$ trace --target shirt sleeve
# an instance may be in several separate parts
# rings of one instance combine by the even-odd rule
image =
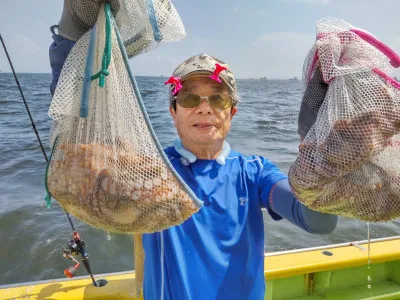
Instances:
[[[338,216],[318,212],[310,209],[296,199],[291,190],[289,183],[287,179],[280,180],[273,187],[268,198],[268,205],[272,211],[300,228],[308,232],[318,234],[327,234],[332,232],[336,227],[338,220]]]
[[[267,210],[270,215],[274,220],[279,220],[283,217],[272,210],[268,201],[269,196],[273,186],[279,181],[287,178],[287,176],[282,172],[271,162],[267,159],[259,156],[259,160],[261,168],[259,183],[261,206]]]

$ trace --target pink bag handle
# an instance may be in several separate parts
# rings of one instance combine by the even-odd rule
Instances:
[[[400,56],[396,54],[393,50],[369,34],[363,31],[355,29],[350,29],[350,31],[358,35],[362,39],[375,47],[389,58],[392,66],[396,68],[400,67]],[[388,75],[377,68],[374,68],[373,71],[379,76],[394,87],[400,90],[400,83],[396,80]],[[307,77],[308,81],[311,80],[312,73],[318,60],[318,52],[317,50],[313,59],[311,68],[309,73]],[[325,34],[321,33],[317,35],[317,40],[331,34]]]
[[[388,83],[392,85],[395,88],[400,90],[400,82],[399,82],[395,79],[391,77],[379,69],[378,68],[374,68],[373,71],[375,73]]]
[[[363,31],[355,29],[351,29],[350,31],[356,34],[362,39],[375,47],[383,53],[390,59],[391,63],[392,66],[396,68],[400,67],[400,57],[390,48],[369,34]]]

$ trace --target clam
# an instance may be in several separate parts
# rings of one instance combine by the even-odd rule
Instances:
[[[159,231],[182,222],[199,209],[189,196],[181,184],[167,168],[161,158],[140,155],[129,149],[126,142],[120,152],[111,147],[92,143],[75,145],[67,144],[60,144],[52,159],[48,174],[48,188],[54,198],[66,209],[82,220],[92,225],[109,231],[134,233]]]

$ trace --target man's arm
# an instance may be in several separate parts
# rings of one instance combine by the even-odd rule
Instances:
[[[82,35],[92,28],[97,20],[102,5],[106,2],[110,3],[112,13],[115,17],[121,6],[121,0],[64,0],[64,5],[62,15],[59,24],[59,34],[63,37],[71,41],[78,41]]]
[[[295,198],[291,190],[288,180],[284,179],[277,182],[271,190],[268,201],[268,205],[271,210],[280,216],[286,219],[297,226],[311,233],[320,234],[327,234],[332,232],[336,227],[338,220],[338,216],[314,211],[308,208]]]
[[[277,182],[273,187],[269,195],[268,204],[269,209],[278,215],[288,220],[299,227],[311,233],[322,234],[326,234],[332,232],[336,227],[338,221],[338,217],[334,215],[326,214],[314,211],[308,208],[295,198],[291,190],[288,180],[286,179]],[[320,66],[318,66],[313,75],[312,79],[308,85],[303,97],[298,120],[298,132],[302,140],[304,139],[316,120],[320,108],[324,101],[329,86],[324,81]]]
[[[75,42],[64,38],[60,35],[54,32],[54,27],[52,27],[53,39],[53,43],[49,46],[49,60],[52,72],[52,80],[50,86],[51,95],[53,96],[57,85],[60,74],[66,59],[75,44]]]
[[[54,95],[55,89],[62,69],[66,59],[77,40],[91,28],[92,28],[96,21],[103,3],[107,2],[110,3],[112,13],[115,17],[121,6],[121,0],[64,0],[63,12],[59,24],[51,27],[53,42],[50,46],[49,53],[50,64],[52,71],[52,81],[50,87],[51,94]],[[58,27],[59,34],[55,33],[55,28]]]

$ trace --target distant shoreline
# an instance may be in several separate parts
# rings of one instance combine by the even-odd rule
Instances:
[[[245,80],[264,81],[266,82],[271,81],[288,81],[292,80],[293,77],[283,78],[269,78],[266,80],[262,80],[258,78],[252,77],[250,78],[236,78],[236,80]],[[47,75],[51,76],[51,73],[41,73],[23,72],[17,72],[17,76],[19,74],[23,75],[27,74],[28,75]],[[159,76],[153,75],[133,75],[136,77],[143,77],[158,78],[162,78],[166,80],[166,76],[158,75]],[[12,72],[0,72],[0,76],[3,74],[11,74],[12,76]],[[297,80],[300,81],[301,81],[301,79]]]

